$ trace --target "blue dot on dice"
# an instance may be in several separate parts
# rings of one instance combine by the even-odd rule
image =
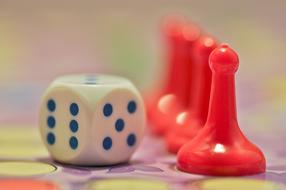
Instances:
[[[110,103],[106,103],[103,108],[103,113],[105,117],[107,117],[111,116],[112,112],[113,112],[113,108],[111,104]]]
[[[111,149],[112,145],[112,139],[109,137],[105,137],[103,141],[103,145],[102,143],[104,149],[107,150]]]
[[[78,122],[76,120],[71,120],[70,123],[69,127],[70,125],[70,130],[73,132],[77,132],[78,130]]]
[[[89,85],[93,85],[98,83],[92,81],[88,81],[86,82],[85,83],[85,84]]]
[[[129,134],[127,138],[127,142],[128,146],[132,146],[135,145],[136,141],[136,137],[135,134]]]
[[[121,119],[116,120],[115,125],[115,127],[116,131],[121,132],[124,128],[125,124],[123,119],[119,118]]]
[[[78,141],[76,137],[72,136],[70,139],[69,143],[71,148],[74,149],[76,149],[78,146]]]
[[[72,103],[70,106],[70,113],[74,116],[76,116],[78,114],[79,110],[79,108],[77,104],[76,103]]]
[[[49,116],[47,119],[47,123],[49,128],[54,128],[56,124],[56,121],[54,117],[53,116]]]
[[[85,84],[96,84],[97,83],[96,80],[95,76],[87,76]]]
[[[132,100],[132,101],[129,102],[127,108],[129,113],[131,113],[131,114],[135,112],[137,108],[136,102]]]
[[[85,83],[86,84],[97,84],[96,80],[94,79],[95,80],[91,79],[87,79]]]
[[[48,133],[47,138],[47,140],[48,144],[53,145],[54,144],[56,139],[54,134],[52,132]]]
[[[47,105],[48,110],[52,112],[55,111],[56,108],[56,104],[54,100],[53,99],[49,99],[51,100],[48,100]]]

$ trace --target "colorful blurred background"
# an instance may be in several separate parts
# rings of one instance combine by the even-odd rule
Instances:
[[[237,78],[238,113],[243,126],[243,122],[247,123],[246,127],[263,128],[269,132],[274,126],[285,126],[286,88],[286,42],[285,12],[286,2],[282,0],[268,1],[231,1],[227,0],[209,1],[198,1],[182,0],[174,1],[162,0],[152,1],[148,0],[142,1],[123,0],[119,1],[97,1],[53,0],[49,1],[29,0],[24,1],[16,0],[0,0],[0,124],[9,123],[30,123],[35,124],[37,120],[37,111],[41,95],[46,87],[56,76],[72,73],[109,73],[121,75],[130,78],[143,92],[159,82],[164,73],[164,48],[159,31],[160,23],[165,16],[175,14],[184,16],[198,24],[208,33],[214,36],[222,42],[227,42],[239,53],[241,62]]]

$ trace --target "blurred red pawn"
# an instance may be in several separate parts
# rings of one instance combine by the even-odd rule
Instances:
[[[190,84],[190,75],[189,71],[192,70],[192,61],[189,55],[193,44],[199,36],[200,32],[197,26],[188,23],[187,25],[184,21],[176,19],[169,19],[163,26],[163,34],[165,38],[167,46],[168,64],[168,71],[166,79],[164,88],[145,99],[147,110],[147,115],[149,120],[151,131],[155,134],[160,136],[165,134],[168,130],[169,123],[172,122],[173,123],[176,115],[187,107],[188,103],[188,93]]]
[[[208,36],[201,36],[196,42],[193,49],[192,54],[194,58],[193,63],[193,70],[196,72],[192,72],[193,76],[190,92],[189,101],[190,103],[187,111],[182,112],[178,114],[177,113],[176,122],[171,124],[172,126],[170,130],[166,136],[166,141],[167,147],[169,152],[173,153],[177,153],[178,149],[183,145],[195,136],[198,132],[203,126],[205,124],[208,112],[208,107],[210,94],[211,80],[211,71],[208,62],[209,56],[212,50],[216,48],[216,41],[212,38]]]

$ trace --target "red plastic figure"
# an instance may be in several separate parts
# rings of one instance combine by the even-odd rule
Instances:
[[[158,93],[151,100],[147,101],[147,108],[148,118],[150,123],[150,127],[153,133],[160,135],[164,135],[168,129],[169,123],[174,121],[175,116],[181,111],[187,107],[188,103],[188,92],[190,79],[190,75],[189,71],[192,70],[192,63],[190,55],[189,57],[189,52],[195,40],[199,38],[200,31],[197,26],[188,23],[188,24],[177,21],[172,20],[166,24],[163,31],[166,37],[169,50],[168,52],[169,58],[169,72],[167,78],[166,85],[162,92]]]
[[[193,138],[204,125],[207,117],[208,111],[210,93],[211,79],[211,71],[208,62],[210,53],[216,48],[216,41],[212,37],[206,36],[201,36],[195,43],[192,53],[194,57],[193,66],[193,70],[196,72],[192,72],[193,78],[190,91],[189,101],[190,103],[187,111],[179,113],[176,118],[175,122],[166,136],[166,141],[167,147],[169,152],[173,153],[177,153],[178,149],[183,145]]]
[[[204,127],[194,139],[183,146],[179,151],[177,157],[177,168],[186,172],[209,175],[232,176],[247,175],[265,172],[266,163],[263,153],[245,137],[239,128],[237,120],[235,90],[235,80],[234,75],[238,68],[239,62],[237,54],[227,45],[223,44],[214,50],[210,56],[210,67],[212,71],[212,79],[210,99],[209,109],[207,121]]]

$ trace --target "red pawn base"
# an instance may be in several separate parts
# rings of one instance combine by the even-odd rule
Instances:
[[[172,94],[167,94],[163,96],[162,96],[155,101],[154,102],[156,103],[151,104],[148,108],[148,119],[150,124],[150,128],[153,134],[160,136],[163,136],[168,132],[170,123],[174,123],[175,119],[175,117],[183,108],[180,102],[176,96]]]
[[[165,139],[167,147],[167,149],[170,153],[175,154],[176,154],[181,147],[188,142],[189,139],[183,136],[179,136],[176,134],[171,133],[171,134],[166,135],[166,139]]]
[[[180,116],[177,117],[176,122],[165,138],[165,143],[166,141],[167,148],[170,153],[176,154],[183,145],[187,143],[196,136],[201,129],[202,129],[202,125],[199,125],[195,118],[191,116],[192,115],[188,113],[184,115],[184,118],[180,119]]]
[[[222,144],[218,142],[212,141],[209,135],[204,135],[212,131],[209,131],[203,134],[201,132],[194,140],[184,145],[179,151],[177,157],[177,165],[178,169],[186,172],[205,175],[220,176],[235,176],[248,175],[260,173],[265,172],[266,165],[264,156],[262,152],[254,145],[245,138],[246,137],[241,136],[232,143]]]

